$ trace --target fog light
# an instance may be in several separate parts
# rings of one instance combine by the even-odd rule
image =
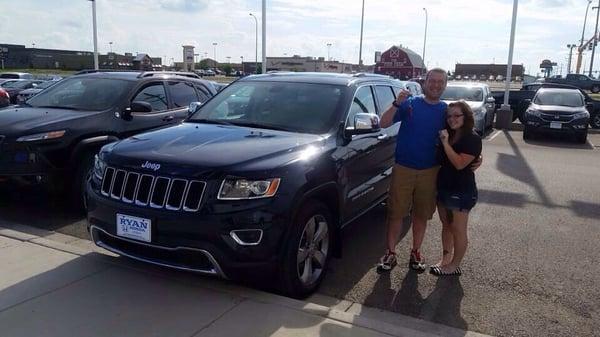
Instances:
[[[234,240],[234,241],[240,245],[247,246],[252,246],[257,245],[262,241],[263,231],[260,229],[245,229],[241,230],[231,230],[230,235]]]

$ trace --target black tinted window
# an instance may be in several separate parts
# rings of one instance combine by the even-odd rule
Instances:
[[[322,133],[328,131],[333,125],[344,90],[343,86],[300,83],[274,82],[237,82],[226,87],[217,95],[203,106],[200,111],[191,117],[189,121],[221,121],[239,125],[250,125],[256,127],[260,127],[310,133]]]
[[[354,125],[354,116],[358,113],[368,113],[375,114],[376,112],[374,100],[372,92],[370,86],[360,87],[356,93],[353,100],[348,117],[349,125]]]
[[[198,86],[196,86],[196,90],[198,98],[198,101],[205,103],[207,100],[212,96],[208,94],[206,90]]]
[[[198,98],[192,84],[184,82],[170,82],[168,83],[174,107],[187,107],[190,103],[198,100]]]
[[[392,103],[395,99],[395,96],[393,92],[391,87],[387,86],[375,86],[375,89],[377,97],[381,107],[382,111],[384,111],[389,108]]]
[[[141,101],[145,102],[150,103],[154,111],[160,111],[167,110],[167,102],[166,95],[164,87],[162,83],[156,83],[145,87],[136,95],[132,101]]]
[[[70,108],[80,110],[89,110],[96,111],[105,110],[114,106],[129,93],[131,82],[125,80],[98,78],[72,77],[61,81],[41,92],[27,101],[28,104],[38,107],[42,107]]]

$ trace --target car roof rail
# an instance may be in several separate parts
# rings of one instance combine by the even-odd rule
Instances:
[[[74,73],[74,75],[78,75],[91,73],[106,72],[139,72],[139,70],[135,70],[111,69],[84,69]]]
[[[379,74],[371,73],[360,72],[358,73],[352,74],[353,77],[371,77],[388,78],[392,78],[388,75]]]
[[[167,71],[146,71],[139,74],[138,78],[150,77],[160,75],[173,75],[187,77],[192,78],[201,79],[202,77],[195,73],[191,72],[187,72]]]

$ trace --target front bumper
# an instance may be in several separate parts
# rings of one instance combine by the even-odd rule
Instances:
[[[51,163],[47,157],[47,153],[43,152],[38,148],[27,144],[11,143],[5,141],[0,143],[0,177],[15,176],[45,176],[60,173],[62,170]]]
[[[572,133],[586,132],[588,127],[589,122],[589,118],[572,119],[568,121],[554,121],[548,120],[538,117],[531,115],[527,115],[525,125],[532,128],[537,132],[560,133]]]
[[[158,209],[130,204],[101,195],[88,183],[87,189],[88,229],[95,244],[115,253],[153,264],[189,271],[235,279],[249,275],[270,273],[275,270],[279,261],[279,254],[288,221],[286,209],[277,204],[276,200],[252,200],[253,204],[240,209],[239,202],[208,205],[205,200],[197,212],[187,212]],[[119,236],[117,232],[117,213],[150,220],[151,241],[147,242]],[[262,235],[259,243],[255,245],[242,245],[231,236],[231,230],[261,230]]]

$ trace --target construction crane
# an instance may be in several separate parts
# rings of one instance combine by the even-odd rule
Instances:
[[[590,45],[592,43],[597,40],[598,36],[598,32],[593,36],[586,42],[580,46],[578,47],[577,52],[576,73],[579,74],[581,66],[583,51],[587,49]]]

